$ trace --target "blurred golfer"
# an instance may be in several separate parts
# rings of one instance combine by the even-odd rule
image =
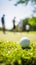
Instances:
[[[15,18],[17,17],[14,17],[13,22],[13,30],[14,32],[16,27],[15,24]]]
[[[5,15],[3,15],[1,19],[2,24],[2,28],[4,34],[5,32],[5,20],[4,19]]]
[[[28,31],[29,33],[30,27],[27,23],[26,28],[25,26],[27,33]]]

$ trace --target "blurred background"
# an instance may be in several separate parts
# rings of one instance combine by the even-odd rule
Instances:
[[[26,29],[26,25],[29,25],[30,28],[28,29],[32,31],[32,30],[36,30],[36,0],[0,0],[0,31],[2,29],[2,25],[1,18],[3,15],[4,13],[5,17],[5,29],[8,30],[13,30],[13,21],[14,17],[16,17],[15,22],[15,31],[25,31]]]

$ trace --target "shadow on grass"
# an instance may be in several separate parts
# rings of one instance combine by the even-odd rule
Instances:
[[[31,47],[22,47],[23,51],[25,49],[31,49]]]

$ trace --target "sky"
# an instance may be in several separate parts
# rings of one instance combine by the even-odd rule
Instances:
[[[33,15],[32,9],[33,11],[33,7],[30,5],[30,1],[29,4],[26,6],[19,4],[18,6],[14,6],[14,4],[15,4],[17,0],[11,0],[13,1],[7,0],[0,0],[0,27],[2,27],[1,18],[4,13],[5,15],[5,23],[6,29],[11,29],[13,26],[13,19],[15,15],[16,19],[16,26],[20,20],[27,17],[31,17],[32,13]]]

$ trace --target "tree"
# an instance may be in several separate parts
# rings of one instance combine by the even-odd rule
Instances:
[[[27,18],[23,19],[23,30],[25,30],[25,25],[28,24],[30,25],[30,30],[36,30],[36,17],[31,17],[33,18]]]
[[[36,0],[22,0],[17,0],[17,3],[14,5],[23,4],[25,3],[26,5],[30,2],[28,1],[32,1],[31,2],[34,6],[36,4]]]
[[[33,17],[28,19],[30,25],[35,26],[36,26],[36,17]]]
[[[23,22],[23,30],[25,30],[25,27],[27,24],[30,25],[29,20],[28,22],[29,18],[26,18],[22,20]]]
[[[18,0],[16,4],[14,5],[17,6],[19,4],[23,4],[28,5],[29,1],[30,1],[32,6],[33,6],[34,10],[33,8],[33,13],[36,13],[36,0],[22,0]]]
[[[23,4],[28,5],[29,2],[31,2],[31,6],[32,5],[34,9],[33,8],[33,13],[36,13],[36,0],[17,0],[17,2],[13,5],[17,6],[19,4]],[[8,0],[11,1],[13,0]]]
[[[26,6],[29,2],[29,1],[34,5],[36,5],[36,0],[17,0],[16,4],[14,5],[17,6],[19,4],[26,4]],[[11,1],[13,0],[8,0]]]

